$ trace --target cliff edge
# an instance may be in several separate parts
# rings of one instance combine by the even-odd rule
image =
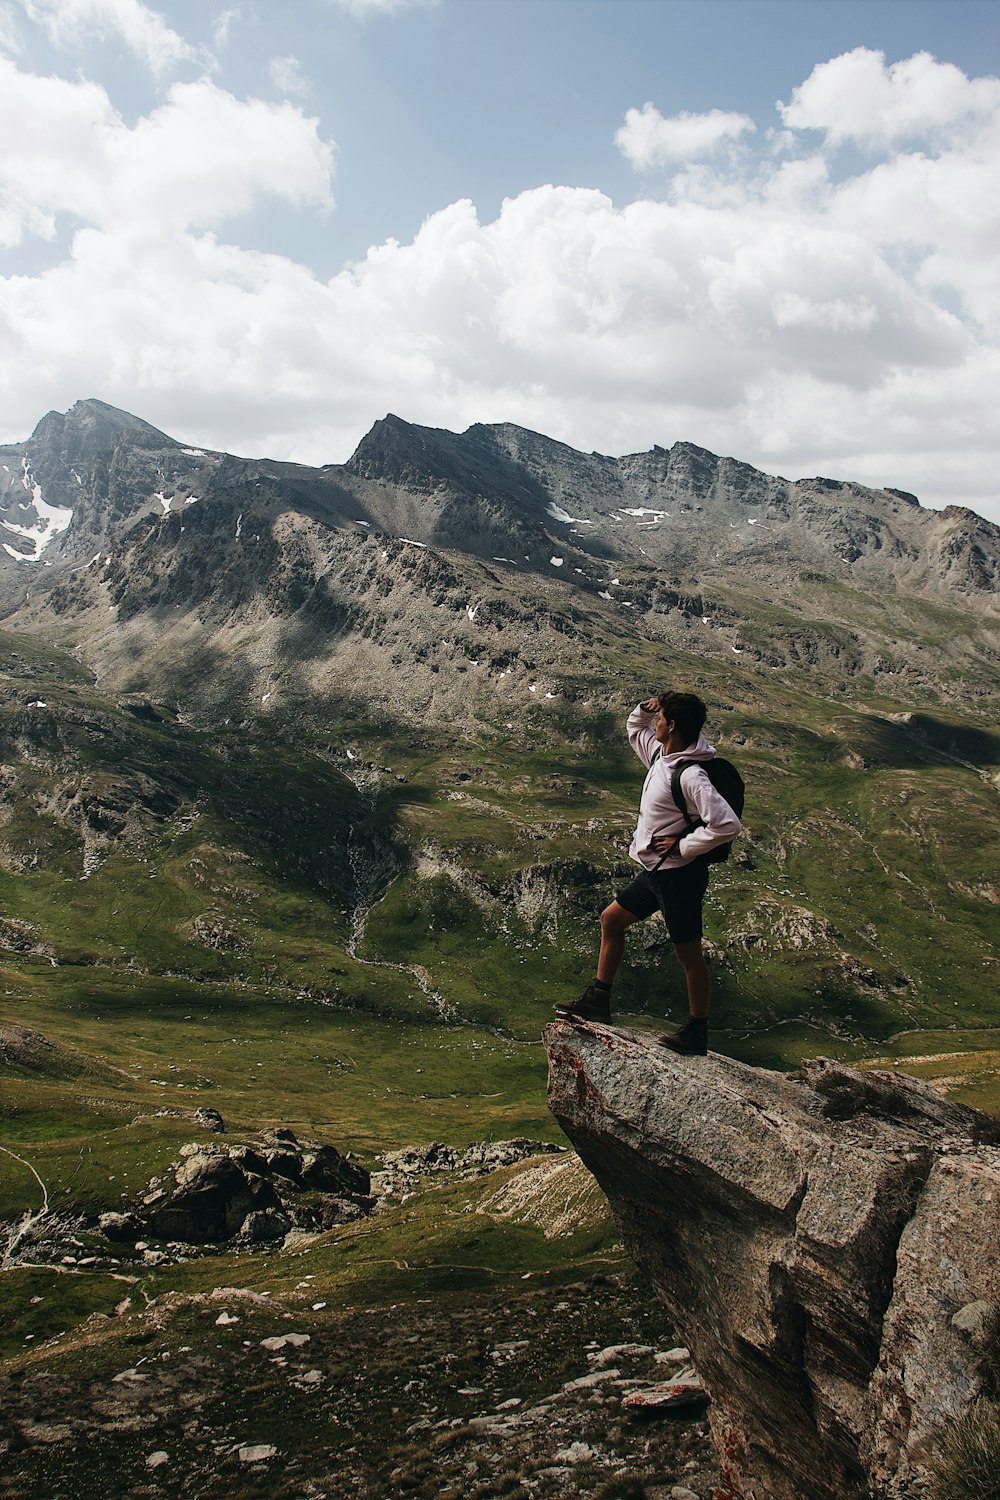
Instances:
[[[651,1034],[557,1021],[546,1028],[550,1109],[607,1196],[628,1251],[650,1277],[691,1349],[711,1400],[710,1418],[725,1481],[717,1500],[842,1500],[872,1492],[897,1500],[926,1493],[928,1471],[943,1434],[988,1398],[988,1345],[1000,1294],[1000,1123],[946,1099],[918,1081],[895,1073],[859,1072],[823,1059],[808,1064],[798,1080],[720,1057],[682,1058],[657,1045]]]

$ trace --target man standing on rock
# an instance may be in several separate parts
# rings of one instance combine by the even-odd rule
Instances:
[[[688,692],[669,692],[642,702],[629,716],[627,727],[630,745],[648,769],[641,796],[638,819],[629,854],[642,871],[601,913],[602,938],[596,978],[576,1001],[555,1007],[558,1019],[610,1022],[611,987],[623,956],[626,928],[660,910],[686,978],[691,1019],[675,1033],[658,1038],[666,1047],[685,1055],[705,1055],[711,982],[702,949],[702,906],[709,879],[709,851],[734,839],[742,830],[739,816],[713,785],[704,767],[717,755],[702,733],[708,710],[700,698]],[[691,815],[687,818],[672,793],[673,772],[684,761],[679,787]]]

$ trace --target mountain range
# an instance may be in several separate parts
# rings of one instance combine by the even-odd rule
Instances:
[[[188,711],[210,716],[343,692],[350,684],[407,681],[399,705],[412,716],[434,720],[534,692],[579,702],[604,700],[603,644],[636,636],[706,658],[781,672],[827,664],[835,672],[897,678],[957,702],[991,692],[996,678],[1000,529],[966,509],[923,509],[913,495],[821,478],[791,482],[685,443],[620,458],[586,454],[511,424],[475,425],[462,434],[413,426],[391,415],[376,423],[346,464],[311,468],[188,447],[127,414],[92,399],[44,416],[27,442],[0,448],[0,599],[10,622],[78,652],[109,686],[174,698]]]

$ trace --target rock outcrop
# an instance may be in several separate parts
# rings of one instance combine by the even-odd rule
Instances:
[[[129,1214],[102,1214],[99,1225],[109,1239],[134,1241],[139,1234],[188,1245],[237,1241],[241,1247],[283,1240],[290,1228],[323,1229],[367,1215],[374,1207],[368,1170],[345,1158],[330,1144],[299,1140],[290,1129],[281,1128],[267,1132],[253,1144],[190,1143],[181,1148],[180,1160],[172,1165],[166,1178],[152,1178],[140,1203]],[[217,1133],[223,1123],[216,1111],[206,1111],[205,1128]]]
[[[628,1250],[650,1276],[685,1336],[711,1400],[710,1418],[724,1477],[719,1499],[841,1500],[874,1492],[898,1500],[923,1493],[940,1438],[988,1398],[983,1334],[1000,1295],[1000,1123],[947,1100],[916,1080],[882,1072],[859,1072],[822,1059],[806,1065],[804,1079],[788,1078],[711,1054],[705,1059],[678,1058],[644,1033],[556,1022],[546,1030],[552,1111],[606,1194]]]

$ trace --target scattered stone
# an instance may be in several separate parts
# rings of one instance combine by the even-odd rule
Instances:
[[[410,1147],[383,1155],[382,1170],[374,1174],[371,1180],[373,1190],[378,1197],[398,1198],[413,1189],[415,1182],[424,1176],[442,1172],[451,1172],[467,1176],[481,1176],[537,1155],[565,1153],[566,1148],[558,1144],[520,1138],[505,1141],[472,1143],[463,1151],[440,1142],[433,1142],[426,1146]]]
[[[275,1456],[278,1450],[272,1445],[251,1445],[240,1447],[238,1451],[239,1461],[243,1463],[255,1463],[267,1461]]]
[[[299,1333],[288,1333],[290,1334],[268,1337],[261,1341],[260,1347],[272,1352],[276,1352],[287,1346],[300,1347],[310,1341],[310,1335]]]
[[[146,1459],[146,1467],[153,1469],[158,1468],[169,1461],[169,1456],[164,1450],[159,1450],[149,1455]]]
[[[675,1379],[636,1391],[625,1397],[623,1404],[629,1411],[652,1414],[662,1411],[706,1406],[709,1398],[700,1380],[691,1369]]]
[[[605,1382],[621,1378],[621,1371],[617,1368],[612,1368],[598,1371],[568,1382],[563,1385],[562,1390],[567,1393],[595,1387]]]
[[[216,1109],[209,1107],[202,1107],[196,1110],[194,1117],[197,1124],[214,1133],[224,1133],[225,1129],[223,1118]]]
[[[232,1315],[224,1311],[215,1320],[216,1326],[229,1326],[240,1321],[238,1316]]]
[[[592,1460],[597,1457],[596,1450],[587,1444],[579,1441],[575,1441],[567,1447],[558,1451],[554,1456],[557,1463],[576,1464]]]
[[[588,1362],[595,1364],[599,1369],[625,1358],[636,1358],[654,1353],[653,1347],[647,1345],[627,1344],[623,1345],[611,1346],[597,1352],[587,1353]]]
[[[689,1362],[691,1358],[690,1351],[685,1347],[678,1347],[655,1354],[656,1362],[663,1364],[684,1364]]]

